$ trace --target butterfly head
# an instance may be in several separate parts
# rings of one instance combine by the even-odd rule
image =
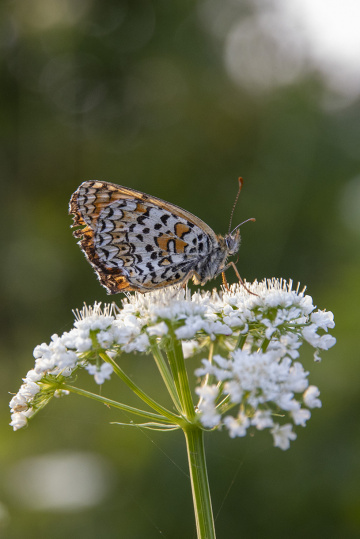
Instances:
[[[230,232],[224,238],[228,253],[229,256],[235,254],[239,249],[241,237],[240,239],[240,232],[239,228],[245,223],[250,221],[255,222],[255,218],[249,218],[238,225]]]
[[[228,255],[231,256],[237,253],[239,249],[240,245],[241,238],[240,235],[240,230],[238,229],[226,235],[224,238],[227,249]]]

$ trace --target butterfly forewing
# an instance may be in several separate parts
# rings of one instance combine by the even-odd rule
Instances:
[[[113,294],[122,291],[137,290],[143,292],[187,281],[196,270],[199,260],[207,255],[217,243],[217,236],[208,225],[190,213],[174,205],[132,189],[105,182],[83,182],[70,200],[70,213],[74,214],[74,226],[78,225],[84,227],[73,232],[77,238],[81,238],[79,243],[97,273],[102,284]]]

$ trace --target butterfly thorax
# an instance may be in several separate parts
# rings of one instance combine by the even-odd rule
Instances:
[[[213,247],[207,255],[198,261],[196,269],[196,273],[193,278],[194,283],[203,285],[209,280],[214,278],[222,272],[226,266],[227,258],[237,253],[240,246],[240,234],[238,229],[235,234],[229,234],[224,237],[219,234],[216,238],[216,243],[213,244]]]

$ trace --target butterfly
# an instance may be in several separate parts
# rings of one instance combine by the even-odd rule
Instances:
[[[240,282],[244,285],[234,262],[227,263],[227,258],[237,253],[240,246],[240,236],[239,225],[225,236],[218,235],[204,222],[189,212],[175,205],[133,189],[102,181],[86,181],[80,185],[70,198],[69,213],[73,215],[73,227],[79,227],[73,233],[75,237],[81,239],[78,243],[96,272],[101,283],[111,295],[120,292],[137,291],[143,293],[177,284],[185,285],[191,278],[197,284],[203,285],[209,280],[222,274],[224,284],[227,285],[224,273],[229,267],[233,267]],[[232,212],[233,213],[242,185],[242,179],[239,178],[239,189]]]

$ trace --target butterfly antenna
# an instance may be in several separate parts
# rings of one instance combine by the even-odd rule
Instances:
[[[238,200],[243,184],[243,180],[240,176],[238,179],[239,183],[239,188],[233,205],[230,217],[229,227],[228,232],[230,234],[231,227],[233,215],[237,204]]]
[[[232,230],[230,234],[232,235],[239,227],[246,223],[252,221],[250,222],[254,222],[257,220],[254,218],[249,218],[247,219],[238,225]]]

